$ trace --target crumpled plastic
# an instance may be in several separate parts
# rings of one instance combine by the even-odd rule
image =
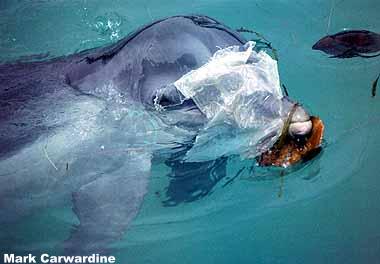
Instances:
[[[264,51],[254,51],[255,42],[249,41],[243,46],[233,46],[218,50],[206,64],[201,67],[186,74],[174,83],[175,87],[180,91],[185,98],[191,98],[200,110],[206,115],[208,122],[204,128],[198,133],[194,145],[187,154],[185,159],[192,162],[210,160],[222,156],[238,154],[248,157],[255,157],[267,150],[276,142],[279,137],[286,118],[292,104],[284,98],[280,85],[277,62]]]

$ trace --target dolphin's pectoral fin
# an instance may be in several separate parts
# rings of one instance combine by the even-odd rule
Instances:
[[[226,176],[226,170],[227,158],[223,157],[216,160],[203,162],[182,162],[179,160],[170,160],[165,163],[172,168],[169,175],[171,179],[166,192],[167,199],[162,203],[166,206],[174,206],[180,203],[187,202],[192,202],[201,198],[209,194],[217,183]]]
[[[110,243],[117,241],[121,238],[130,223],[138,213],[140,206],[147,191],[148,181],[150,173],[151,160],[149,154],[136,153],[127,157],[124,165],[117,170],[109,174],[104,175],[94,181],[82,186],[77,192],[73,194],[73,210],[80,222],[74,229],[64,246],[65,254],[73,255],[93,253],[107,253],[109,248]]]

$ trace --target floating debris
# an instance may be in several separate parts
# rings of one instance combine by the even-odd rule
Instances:
[[[245,27],[241,27],[235,31],[242,33],[249,33],[254,34],[261,39],[254,39],[253,41],[257,42],[259,44],[263,44],[265,49],[266,48],[267,48],[271,50],[273,54],[274,58],[274,59],[278,61],[278,54],[276,49],[272,46],[271,42],[266,39],[261,33],[249,29],[243,28]]]
[[[376,95],[377,86],[380,75],[380,73],[377,78],[376,78],[372,84],[372,97],[375,97]]]
[[[258,158],[258,162],[260,166],[270,166],[287,167],[300,161],[306,161],[320,152],[322,140],[323,136],[324,126],[321,120],[317,117],[311,116],[312,126],[312,131],[306,142],[301,144],[301,145],[293,140],[291,137],[286,137],[280,138],[276,143],[271,149],[264,153]]]
[[[283,83],[282,86],[284,92],[286,96],[289,96],[289,94],[287,89],[285,85]]]
[[[245,169],[245,167],[241,168],[236,174],[236,175],[231,178],[227,180],[228,181],[224,183],[222,187],[224,188],[225,187],[233,182],[237,177],[241,175],[241,174]]]

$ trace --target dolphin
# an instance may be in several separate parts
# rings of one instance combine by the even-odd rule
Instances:
[[[225,173],[226,158],[222,157],[216,160],[183,164],[179,158],[191,145],[200,128],[206,123],[206,118],[191,99],[185,99],[171,84],[187,73],[204,65],[218,49],[236,45],[243,45],[248,41],[238,33],[210,17],[198,15],[167,17],[142,27],[114,44],[48,60],[29,62],[17,61],[0,65],[0,211],[0,223],[12,223],[42,209],[69,203],[79,221],[73,228],[69,238],[63,244],[65,254],[76,255],[107,252],[110,244],[120,239],[138,213],[147,192],[152,163],[157,160],[164,160],[171,169],[171,175],[188,177],[194,175],[215,178],[212,174],[218,171],[220,179]],[[188,196],[175,192],[180,182],[175,182],[167,191],[171,194],[166,203],[172,205],[198,198],[207,194],[215,183],[215,179],[207,183],[200,193],[192,188]],[[295,117],[294,122],[309,122],[302,111]],[[295,126],[292,134],[306,134],[305,130]],[[199,193],[194,199],[193,193]]]
[[[41,61],[27,62],[17,61],[0,65],[0,197],[1,223],[14,222],[40,209],[72,202],[73,211],[79,219],[64,247],[66,254],[80,254],[106,251],[109,244],[120,239],[131,222],[137,214],[147,190],[152,161],[157,156],[169,156],[174,175],[191,169],[188,164],[184,169],[173,155],[187,148],[186,143],[193,140],[198,128],[207,120],[190,99],[180,104],[176,89],[159,89],[175,81],[188,72],[201,66],[220,48],[243,44],[247,41],[240,35],[213,19],[205,16],[192,15],[170,17],[156,21],[139,29],[112,45],[83,51],[76,54]],[[197,173],[206,174],[212,170],[212,161],[197,167]],[[157,103],[166,107],[168,111],[162,112],[154,110]]]

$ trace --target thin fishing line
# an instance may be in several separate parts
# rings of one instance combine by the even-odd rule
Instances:
[[[330,28],[331,22],[331,18],[333,14],[335,6],[335,0],[332,0],[331,3],[330,14],[329,14],[327,26],[326,33],[328,35]]]

